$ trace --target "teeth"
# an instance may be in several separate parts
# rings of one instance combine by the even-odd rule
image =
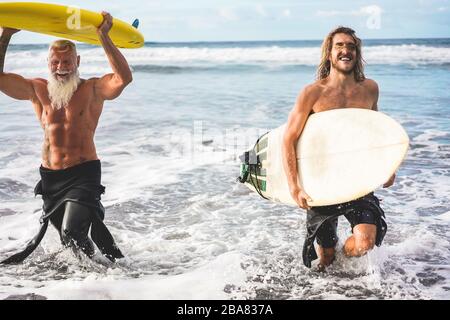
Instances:
[[[347,57],[344,57],[339,59],[342,61],[350,61],[351,59]]]

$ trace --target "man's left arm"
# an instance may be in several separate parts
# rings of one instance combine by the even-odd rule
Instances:
[[[98,35],[109,61],[111,68],[112,66],[113,74],[107,74],[99,79],[96,80],[95,85],[95,92],[98,97],[104,100],[111,100],[117,98],[123,90],[132,80],[132,73],[128,64],[125,58],[119,50],[114,44],[108,34],[112,26],[112,16],[108,13],[102,11],[103,21],[97,30]]]
[[[371,80],[370,86],[372,94],[374,98],[373,101],[372,110],[377,111],[378,111],[378,107],[379,89],[377,84],[375,81]],[[396,176],[395,172],[391,177],[383,186],[383,188],[387,188],[393,185],[396,177]]]

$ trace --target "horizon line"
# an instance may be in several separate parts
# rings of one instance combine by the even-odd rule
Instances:
[[[143,43],[157,43],[155,44],[162,43],[216,43],[239,42],[282,42],[305,41],[323,41],[323,39],[289,39],[277,40],[271,39],[273,40],[225,40],[213,41],[207,40],[185,41],[146,41]],[[394,38],[361,38],[361,40],[418,40],[423,40],[427,39],[440,40],[450,40],[450,36],[448,37],[426,37],[428,38],[420,37],[416,37]]]
[[[270,40],[204,40],[182,41],[145,41],[144,44],[166,44],[201,43],[237,43],[262,42],[286,42],[309,41],[323,41],[323,39],[290,39],[276,40],[272,39]],[[407,37],[403,38],[362,38],[361,41],[370,40],[450,40],[450,37]],[[10,43],[10,45],[46,45],[49,43],[47,42],[35,42],[37,43],[29,42],[24,42],[22,43]],[[79,43],[89,45],[89,44],[77,41]]]

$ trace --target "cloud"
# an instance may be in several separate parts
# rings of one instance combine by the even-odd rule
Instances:
[[[258,4],[255,9],[256,9],[257,14],[261,17],[267,17],[268,14],[267,13],[264,7],[260,4]]]
[[[318,10],[316,13],[317,16],[324,17],[345,16],[368,16],[376,14],[380,14],[384,11],[383,10],[380,6],[376,5],[368,5],[370,6],[365,6],[360,8],[357,10],[346,11],[332,10],[325,11],[323,10]]]
[[[233,9],[229,8],[220,8],[219,11],[219,16],[226,20],[231,21],[236,21],[240,19]]]
[[[291,17],[291,11],[288,9],[284,9],[282,13],[283,16],[286,17]]]

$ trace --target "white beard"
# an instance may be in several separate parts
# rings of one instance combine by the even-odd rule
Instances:
[[[59,110],[62,108],[67,106],[74,93],[77,89],[80,82],[81,82],[78,70],[75,71],[67,80],[63,81],[58,80],[54,74],[50,74],[49,77],[47,87],[50,99],[53,109]]]

